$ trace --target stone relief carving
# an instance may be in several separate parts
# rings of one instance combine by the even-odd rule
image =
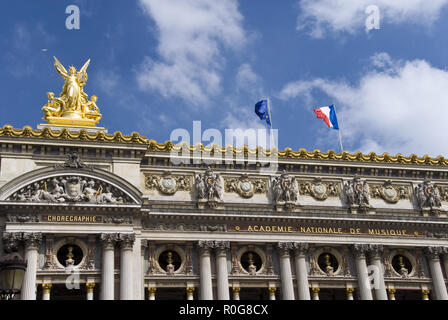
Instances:
[[[405,186],[396,186],[392,184],[391,180],[386,180],[383,185],[376,185],[372,186],[370,194],[372,198],[380,198],[384,200],[389,203],[397,203],[401,199],[409,199],[410,194],[409,193],[409,188]]]
[[[357,208],[362,209],[366,209],[370,207],[370,190],[368,185],[366,181],[360,179],[356,174],[353,180],[349,181],[344,184],[344,192],[346,199],[347,203],[351,209]]]
[[[132,215],[119,215],[117,216],[103,216],[103,222],[105,223],[124,224],[131,224],[133,223],[133,219]]]
[[[256,193],[266,193],[267,188],[267,184],[265,180],[259,179],[249,179],[248,174],[243,174],[240,178],[225,179],[225,192],[233,192],[238,193],[241,197],[246,198],[250,198]]]
[[[185,175],[179,176],[173,176],[170,172],[166,172],[161,176],[153,175],[149,175],[145,176],[145,187],[150,190],[155,189],[160,191],[161,193],[169,195],[175,194],[178,191],[191,191],[191,182],[190,177],[184,176]]]
[[[222,179],[220,175],[216,173],[209,167],[204,173],[200,173],[196,175],[195,182],[196,191],[200,202],[207,202],[212,207],[216,207],[217,203],[221,201],[223,192]]]
[[[218,224],[214,225],[210,224],[201,224],[199,227],[200,231],[210,231],[214,232],[217,231],[222,232],[226,232],[227,230],[227,225],[225,224]]]
[[[296,179],[292,176],[288,175],[284,169],[280,176],[276,177],[271,180],[272,184],[273,201],[277,205],[285,205],[285,207],[289,208],[293,208],[298,199],[299,192],[297,183]]]
[[[341,189],[339,182],[324,182],[319,178],[315,178],[313,182],[305,182],[300,184],[300,194],[305,195],[309,195],[318,200],[324,200],[330,197],[339,197]]]
[[[155,244],[152,242],[148,241],[148,268],[147,273],[150,274],[163,274],[159,269],[157,266],[158,264],[157,260],[155,256]]]
[[[440,197],[442,201],[448,201],[448,186],[438,186],[438,187],[440,191]]]
[[[273,261],[272,246],[271,244],[267,244],[266,247],[266,274],[269,275],[273,275],[274,273]]]
[[[427,209],[431,210],[441,207],[441,198],[439,190],[437,186],[432,183],[429,179],[426,179],[415,188],[415,195],[419,206],[421,210]]]
[[[241,272],[238,261],[237,252],[237,245],[233,243],[231,245],[231,263],[232,265],[231,274],[234,274],[233,275],[241,273]]]
[[[416,263],[415,270],[416,268],[415,275],[420,278],[425,278],[425,274],[422,265],[422,251],[419,247],[417,250],[416,248]]]
[[[12,201],[26,202],[71,203],[83,202],[99,204],[106,204],[111,203],[115,204],[132,203],[131,199],[120,190],[102,181],[96,179],[70,175],[68,176],[61,176],[45,179],[31,184],[21,189],[10,196],[7,200]]]
[[[189,241],[186,245],[186,253],[185,270],[185,274],[188,275],[193,275],[193,244],[190,242]]]
[[[32,222],[39,222],[40,220],[39,216],[35,214],[23,213],[25,214],[7,214],[7,222],[17,222],[21,223]]]
[[[57,164],[53,167],[58,168],[78,168],[76,169],[83,168],[92,169],[92,168],[82,162],[79,156],[77,151],[73,150],[67,154],[67,160],[62,164]]]
[[[161,223],[144,223],[144,228],[149,230],[156,231],[199,231],[201,227],[197,224],[173,223],[165,223],[159,222]]]
[[[87,252],[86,256],[85,261],[80,267],[80,269],[85,270],[94,270],[95,268],[95,243],[96,243],[94,235],[89,235],[88,241]]]

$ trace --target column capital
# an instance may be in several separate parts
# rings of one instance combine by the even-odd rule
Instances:
[[[50,294],[51,289],[52,287],[52,283],[42,283],[42,290],[44,294]]]
[[[273,295],[274,297],[277,289],[277,288],[273,286],[270,286],[268,289],[269,293],[272,298]]]
[[[41,244],[42,240],[42,233],[38,232],[24,232],[23,235],[23,240],[25,244],[26,249],[33,249],[38,250]]]
[[[308,243],[298,242],[294,242],[293,244],[293,248],[296,256],[299,257],[303,257],[307,253],[309,248],[309,244]]]
[[[290,242],[279,242],[277,245],[277,247],[282,256],[289,256],[289,252],[292,248],[293,250],[293,244]]]
[[[439,255],[443,252],[442,247],[431,246],[429,247],[424,248],[424,254],[431,260],[435,261],[439,261]]]
[[[240,290],[242,288],[238,287],[234,286],[233,288],[232,286],[233,295],[235,296],[239,296]]]
[[[195,290],[195,287],[191,286],[187,286],[186,289],[187,295],[188,297],[192,297]]]
[[[118,236],[118,241],[120,245],[121,249],[128,250],[132,250],[136,238],[135,233],[119,233]]]
[[[312,287],[312,294],[313,298],[316,297],[320,296],[319,295],[320,288],[318,287]]]
[[[422,289],[422,299],[425,300],[429,300],[429,296],[430,290],[428,289]]]
[[[2,237],[3,247],[6,252],[13,252],[18,250],[19,243],[22,238],[22,233],[20,232],[3,232]]]
[[[200,249],[200,254],[203,255],[209,255],[210,253],[210,249],[212,249],[216,246],[215,245],[214,241],[204,240],[199,240],[198,242],[198,246]]]
[[[346,288],[347,297],[349,297],[347,298],[353,297],[354,291],[356,289],[352,288]]]
[[[230,241],[219,240],[215,240],[217,241],[214,241],[214,247],[218,255],[226,255],[227,251],[230,247]]]
[[[365,253],[368,251],[369,247],[367,244],[354,244],[351,246],[351,250],[354,255],[358,258],[364,259],[365,257]]]
[[[154,297],[157,289],[156,287],[148,287],[148,292],[150,297]]]
[[[94,288],[95,286],[95,282],[86,282],[86,286],[88,294],[89,293],[93,293]]]
[[[369,253],[372,259],[381,259],[383,252],[383,245],[381,244],[369,244],[367,248],[367,250]]]
[[[102,244],[104,249],[114,249],[115,245],[117,241],[118,237],[117,233],[102,233],[100,236],[100,240]]]
[[[394,300],[395,298],[396,289],[392,288],[388,288],[387,291],[388,291],[388,295],[390,300]]]

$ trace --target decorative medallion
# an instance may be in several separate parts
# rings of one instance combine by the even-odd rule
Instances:
[[[381,186],[373,186],[371,190],[371,196],[374,198],[381,198],[390,203],[397,203],[401,199],[409,199],[409,191],[408,187],[402,186],[398,186],[392,185],[392,181],[388,180]]]
[[[190,178],[185,176],[175,176],[171,175],[171,172],[166,172],[161,176],[150,175],[145,177],[145,184],[146,188],[150,190],[153,189],[157,189],[161,192],[165,194],[171,195],[179,191],[187,191],[191,190]]]
[[[316,178],[313,182],[306,182],[300,184],[300,190],[302,194],[306,195],[310,195],[314,198],[318,200],[324,200],[331,196],[335,197],[339,196],[340,192],[340,187],[339,183],[335,182],[322,182],[320,178]]]
[[[225,179],[225,192],[236,192],[241,196],[245,198],[250,198],[256,193],[265,193],[267,188],[266,187],[266,181],[259,179],[254,180],[250,180],[247,174],[243,174],[241,177],[237,178],[229,179]]]

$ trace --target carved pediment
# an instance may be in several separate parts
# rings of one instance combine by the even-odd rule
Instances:
[[[129,204],[134,202],[127,194],[118,188],[107,182],[96,178],[78,175],[61,175],[36,181],[29,184],[21,188],[6,199],[7,201],[39,203],[79,203],[102,204]]]

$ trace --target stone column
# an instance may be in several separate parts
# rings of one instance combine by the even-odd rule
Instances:
[[[295,257],[296,278],[298,287],[298,300],[310,300],[310,293],[308,279],[308,271],[306,265],[305,255],[308,251],[308,247],[309,247],[307,243],[294,243]]]
[[[200,260],[200,294],[201,300],[213,300],[213,292],[211,272],[210,249],[214,247],[213,241],[199,241],[198,246],[199,246]]]
[[[101,286],[101,290],[100,294],[101,300],[114,300],[115,297],[114,292],[115,281],[114,270],[114,250],[117,239],[117,234],[102,233],[100,238],[102,245],[102,263]]]
[[[443,253],[441,247],[427,247],[424,251],[427,257],[430,269],[433,285],[433,289],[435,296],[435,300],[448,300],[448,295],[447,290],[443,276],[442,270],[441,268],[439,254]]]
[[[290,256],[289,252],[292,247],[292,243],[288,242],[278,242],[278,249],[280,260],[280,271],[282,287],[282,296],[283,300],[294,300],[294,290],[292,276],[290,261]]]
[[[427,289],[423,289],[422,292],[422,300],[429,300],[429,296],[430,290]]]
[[[388,288],[387,290],[388,292],[389,300],[395,300],[395,295],[396,289],[392,288]]]
[[[347,298],[347,300],[354,300],[353,294],[354,292],[354,288],[346,288]]]
[[[368,245],[364,244],[356,244],[352,246],[352,250],[355,256],[358,281],[358,285],[359,287],[361,300],[373,300],[367,268],[366,261],[365,253],[368,249]]]
[[[94,291],[95,283],[93,282],[86,282],[87,296],[86,295],[87,300],[94,300]]]
[[[319,300],[319,294],[320,288],[318,287],[312,287],[312,300]]]
[[[275,297],[276,289],[278,288],[274,287],[272,287],[272,286],[268,288],[269,292],[269,300],[276,300],[276,295]]]
[[[443,263],[445,272],[445,278],[447,278],[448,280],[448,247],[443,247],[442,250]]]
[[[187,286],[186,288],[187,294],[187,300],[194,300],[194,296],[193,296],[195,288],[196,287],[191,286]]]
[[[371,262],[374,265],[378,271],[378,274],[374,274],[374,281],[373,285],[375,293],[376,300],[388,300],[385,283],[384,278],[384,269],[382,261],[383,251],[383,246],[380,244],[371,244],[368,248],[370,254]]]
[[[240,300],[240,296],[239,295],[240,291],[240,287],[232,287],[233,295],[233,300]]]
[[[27,263],[27,268],[23,280],[21,294],[22,300],[36,300],[36,276],[38,264],[38,250],[41,244],[42,238],[42,233],[23,233],[23,239],[25,243],[25,260]]]
[[[135,233],[119,233],[119,240],[121,252],[120,267],[120,300],[133,300],[133,263],[132,264],[133,258],[133,247],[135,240]]]
[[[156,287],[148,287],[148,300],[155,300]]]
[[[230,300],[229,293],[228,273],[227,262],[227,251],[230,247],[230,241],[215,241],[214,243],[216,259],[217,281],[217,290],[218,300]]]
[[[42,283],[42,300],[50,300],[50,296],[52,284],[50,283]]]

